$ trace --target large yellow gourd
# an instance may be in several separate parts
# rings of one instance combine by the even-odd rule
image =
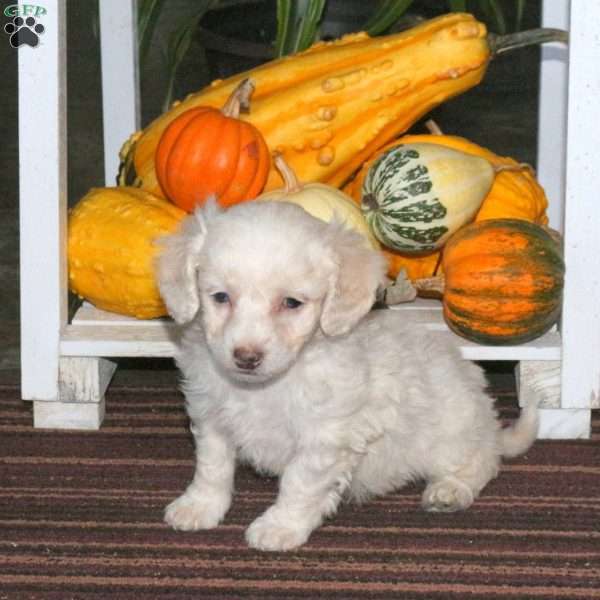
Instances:
[[[514,218],[541,224],[548,224],[546,213],[548,201],[544,191],[530,170],[524,168],[497,172],[492,186],[475,217],[475,221],[500,218]],[[459,151],[486,159],[494,167],[518,167],[520,163],[509,157],[502,157],[464,138],[456,136],[423,134],[403,136],[374,154],[363,166],[354,179],[344,187],[344,191],[360,204],[362,183],[371,165],[386,149],[400,143],[406,144],[423,143],[442,145]],[[395,278],[402,269],[406,269],[409,279],[415,279],[429,277],[435,273],[441,274],[440,255],[439,251],[416,256],[405,254],[382,248],[389,262],[389,276]]]
[[[122,150],[122,182],[136,178],[136,186],[161,195],[154,169],[154,154],[162,132],[178,115],[196,106],[221,106],[232,91],[243,79],[250,78],[255,86],[250,114],[241,116],[257,127],[263,135],[270,149],[279,151],[301,180],[323,182],[339,188],[373,152],[406,130],[419,118],[444,101],[478,84],[482,78],[492,54],[485,26],[469,14],[452,13],[423,23],[409,30],[388,36],[371,38],[365,33],[352,34],[334,42],[320,42],[300,54],[275,60],[223,81],[217,81],[175,106],[129,140]],[[284,182],[272,166],[265,190],[281,187]]]
[[[160,236],[172,233],[187,214],[167,201],[135,188],[121,187],[117,188],[93,188],[78,203],[69,214],[68,235],[68,260],[70,289],[99,308],[124,315],[142,318],[163,317],[167,312],[159,294],[154,275],[154,260],[157,250],[155,240]]]

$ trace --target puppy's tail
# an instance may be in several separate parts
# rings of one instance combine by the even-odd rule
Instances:
[[[528,388],[521,388],[521,394],[525,395],[524,402],[524,406],[517,421],[511,426],[501,430],[500,435],[501,450],[502,456],[510,459],[526,452],[533,443],[537,437],[539,426],[539,417],[538,410],[539,398],[536,392]]]

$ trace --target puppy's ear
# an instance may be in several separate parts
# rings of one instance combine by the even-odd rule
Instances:
[[[325,298],[320,322],[321,328],[326,335],[340,335],[350,331],[371,308],[375,302],[378,288],[384,284],[387,267],[385,259],[382,254],[370,248],[360,234],[349,230],[338,224],[329,225],[330,240],[330,253],[329,257],[332,267],[330,272],[329,287]]]
[[[175,233],[158,239],[157,244],[160,248],[155,265],[155,269],[160,293],[169,313],[177,323],[184,324],[192,320],[199,309],[199,299],[196,276],[200,255],[207,231],[206,218],[203,210],[197,209],[194,213],[185,219]],[[209,213],[216,210],[212,205],[208,209]]]

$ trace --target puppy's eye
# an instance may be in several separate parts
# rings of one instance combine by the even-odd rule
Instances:
[[[230,302],[230,298],[226,292],[217,292],[211,295],[211,296],[216,303],[221,304],[225,304]]]
[[[290,309],[297,309],[304,303],[292,297],[287,297],[283,299],[282,304],[283,308]]]

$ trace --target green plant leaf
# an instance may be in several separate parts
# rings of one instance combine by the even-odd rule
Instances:
[[[172,102],[174,86],[178,68],[187,53],[192,42],[200,20],[207,12],[216,6],[219,0],[205,0],[201,2],[196,0],[196,4],[200,5],[200,9],[192,19],[188,18],[170,34],[168,41],[166,53],[166,59],[168,74],[167,90],[163,104],[163,110],[167,110]]]
[[[160,14],[165,4],[165,0],[138,0],[138,53],[139,61],[142,66],[145,61]]]
[[[296,52],[302,51],[312,45],[316,39],[319,25],[320,24],[326,2],[326,0],[309,0],[300,21],[300,27],[298,36],[297,36],[293,51]]]
[[[274,47],[274,53],[277,58],[287,54],[287,48],[289,45],[289,39],[290,33],[293,28],[293,13],[291,4],[291,0],[277,0],[277,29]]]
[[[498,0],[480,0],[479,4],[486,17],[494,26],[495,31],[501,35],[506,34],[507,28],[504,13]]]
[[[526,0],[516,0],[516,14],[515,31],[520,31],[522,27],[522,23],[525,9],[526,5]]]
[[[448,7],[451,12],[467,12],[467,0],[448,0]]]
[[[383,0],[375,12],[363,26],[364,30],[371,36],[379,35],[391,27],[406,11],[412,3],[412,0]]]
[[[320,23],[327,0],[277,0],[277,33],[274,48],[275,56],[279,57],[306,49],[316,40]]]

